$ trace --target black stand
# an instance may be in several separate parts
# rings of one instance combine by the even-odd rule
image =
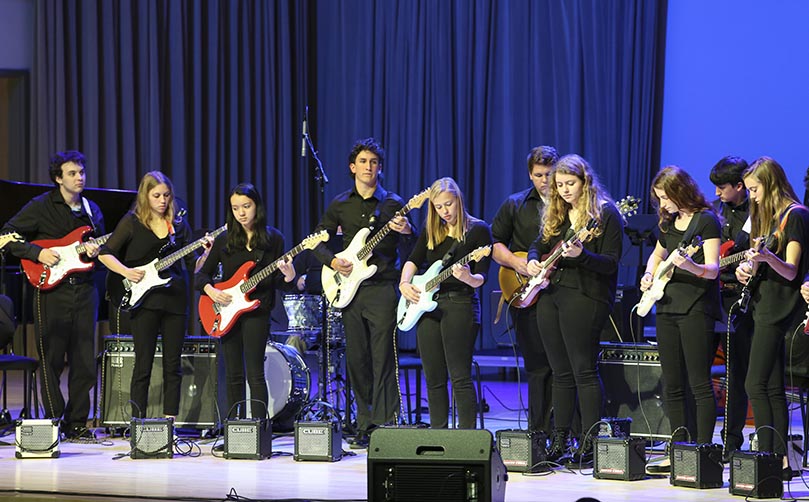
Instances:
[[[658,222],[658,218],[657,214],[639,214],[628,218],[625,228],[625,232],[632,246],[637,246],[638,250],[638,261],[636,272],[635,284],[639,284],[642,277],[645,272],[644,251],[644,245],[654,246],[656,242],[654,232],[657,227]],[[629,314],[629,321],[632,328],[633,338],[633,342],[637,343],[643,341],[644,337],[643,330],[643,318]]]

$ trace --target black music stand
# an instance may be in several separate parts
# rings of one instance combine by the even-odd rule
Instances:
[[[653,248],[657,241],[655,234],[658,227],[658,216],[655,212],[651,214],[636,214],[627,218],[624,230],[632,246],[637,246],[638,249],[636,275],[634,283],[638,285],[645,271],[646,262],[644,260],[644,246],[648,245]],[[629,318],[635,337],[634,342],[641,342],[644,338],[643,330],[644,322],[643,318],[636,315],[633,317],[630,313]]]

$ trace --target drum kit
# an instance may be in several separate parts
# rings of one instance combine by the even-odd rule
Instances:
[[[331,308],[323,296],[304,294],[285,294],[283,298],[283,306],[288,318],[288,329],[284,331],[273,331],[265,352],[265,376],[269,390],[268,410],[274,422],[289,427],[306,404],[316,402],[335,410],[344,410],[348,407],[343,372],[345,352],[345,334],[340,310]],[[312,381],[311,369],[305,362],[313,353],[317,359],[318,392],[310,398]]]

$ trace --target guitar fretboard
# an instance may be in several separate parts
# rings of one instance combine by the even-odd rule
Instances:
[[[470,262],[474,253],[475,252],[471,252],[450,266],[443,270],[435,277],[427,282],[425,286],[425,291],[431,291],[437,286],[452,275],[452,268],[456,265],[463,266]]]
[[[156,265],[157,271],[162,271],[174,264],[177,261],[204,245],[204,239],[198,239],[192,243],[169,255],[159,260]],[[211,237],[215,238],[227,229],[226,225],[223,225],[211,233]]]
[[[109,233],[94,239],[93,242],[99,245],[103,245],[111,237],[112,233]],[[75,249],[78,254],[82,254],[86,252],[86,243],[82,243],[77,245]]]
[[[359,259],[364,260],[370,255],[375,247],[388,235],[391,230],[390,225],[386,224],[379,231],[370,238],[362,248],[358,251],[357,256]],[[411,209],[411,203],[409,202],[395,213],[391,220],[397,217],[406,215]]]
[[[282,263],[294,257],[305,249],[306,249],[306,242],[302,242],[283,255],[278,259],[252,276],[240,286],[240,291],[244,294],[246,294],[254,289],[258,284],[261,281],[268,277],[277,270]]]

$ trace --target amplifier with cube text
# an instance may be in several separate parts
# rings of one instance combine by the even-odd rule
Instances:
[[[174,423],[175,426],[206,428],[217,426],[221,422],[219,418],[225,402],[224,392],[217,393],[217,342],[208,337],[186,337],[182,350],[181,361],[182,378],[180,402],[180,410]],[[131,418],[130,387],[134,365],[134,344],[131,336],[119,335],[105,336],[101,378],[102,397],[101,410],[102,417],[101,422],[103,426],[127,426]],[[162,341],[158,339],[149,388],[148,403],[145,417],[163,417],[163,390]]]

